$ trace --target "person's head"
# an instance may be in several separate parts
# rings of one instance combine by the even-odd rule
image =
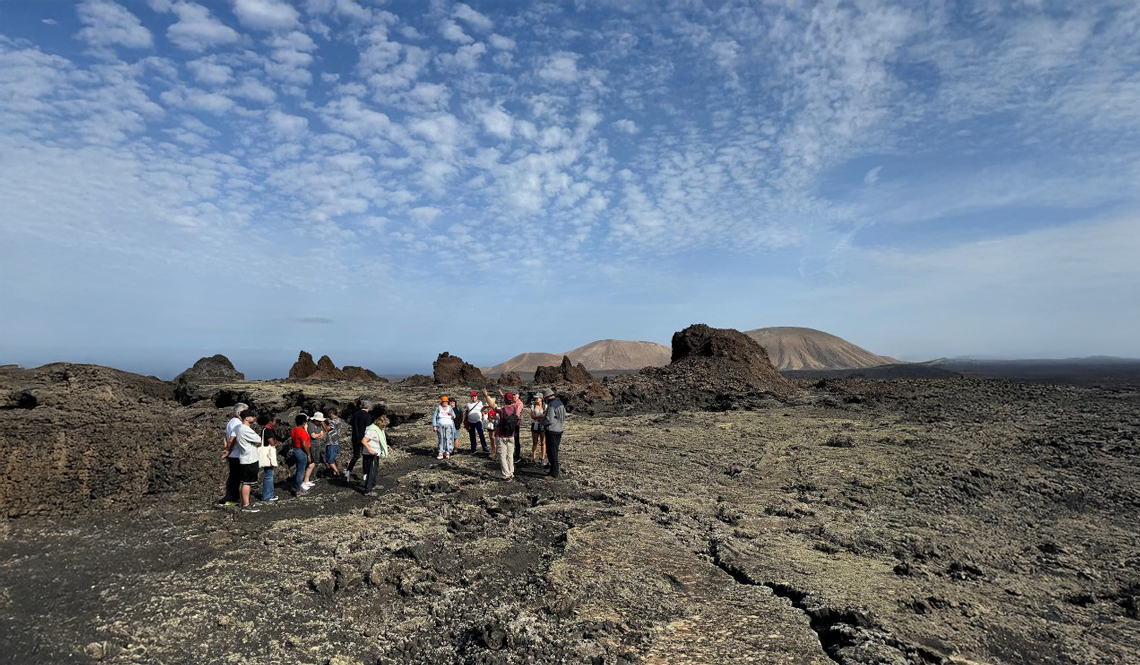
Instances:
[[[540,392],[535,392],[532,399],[536,402],[542,402],[544,398],[543,399],[543,394]]]
[[[512,403],[516,400],[516,396],[515,394],[511,392],[507,392],[505,395],[505,399],[507,403]]]
[[[369,412],[372,410],[373,406],[372,402],[368,400],[362,400],[360,403],[360,408],[362,411]]]
[[[305,425],[308,419],[307,415],[303,413],[299,413],[295,418],[295,423],[297,426],[301,426]]]
[[[317,423],[322,423],[325,421],[325,417],[322,412],[316,411],[310,419],[311,420]]]
[[[548,388],[543,391],[543,395],[546,400],[549,400],[555,397],[555,392],[550,388]]]
[[[242,420],[243,424],[249,425],[253,423],[257,418],[257,414],[250,410],[246,409],[239,414],[239,418]]]
[[[268,425],[272,422],[273,418],[266,414],[261,414],[263,415],[258,416],[257,421],[258,425],[262,427],[266,427]]]
[[[234,416],[239,418],[241,417],[241,413],[249,408],[247,404],[239,402],[234,406],[233,413]]]
[[[375,422],[376,426],[382,429],[388,426],[389,422],[390,422],[387,416],[381,415]]]
[[[328,419],[335,419],[339,418],[338,410],[335,408],[329,408],[328,411]]]
[[[442,394],[441,399],[441,404],[445,405],[449,402],[448,396]]]
[[[478,401],[478,392],[476,391],[471,391],[470,394],[470,401],[473,402]]]

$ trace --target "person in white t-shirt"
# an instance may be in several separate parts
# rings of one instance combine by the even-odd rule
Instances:
[[[244,403],[239,403],[234,406],[231,418],[225,427],[223,459],[227,459],[228,467],[228,474],[225,485],[225,496],[220,503],[229,506],[238,506],[240,482],[240,467],[239,456],[234,446],[236,433],[242,422],[239,414],[248,409],[248,405]]]
[[[479,398],[477,391],[471,391],[468,404],[464,408],[463,425],[469,433],[470,441],[470,453],[475,454],[478,450],[476,442],[476,432],[484,454],[489,453],[483,422],[484,417],[483,412],[485,405]]]
[[[250,502],[251,489],[257,483],[259,466],[261,437],[252,427],[256,419],[256,414],[248,409],[240,414],[241,422],[235,434],[233,450],[237,451],[238,455],[240,479],[240,496],[241,508],[243,512],[259,512]]]

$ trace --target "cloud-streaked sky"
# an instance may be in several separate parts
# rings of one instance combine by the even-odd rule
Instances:
[[[222,352],[253,377],[282,376],[301,348],[385,373],[424,371],[443,349],[486,366],[523,351],[563,351],[602,337],[667,342],[674,331],[695,322],[742,329],[789,324],[820,328],[879,353],[912,360],[968,354],[1023,358],[1140,354],[1140,3],[1126,2],[557,2],[372,2],[348,0],[189,2],[179,0],[54,2],[7,0],[0,13],[0,363],[95,362],[170,377],[204,355]]]

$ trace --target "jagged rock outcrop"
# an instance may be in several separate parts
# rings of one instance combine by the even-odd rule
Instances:
[[[300,351],[298,359],[289,370],[288,379],[293,380],[302,380],[308,378],[318,370],[317,366],[313,359],[311,354],[306,351]]]
[[[418,387],[422,387],[431,386],[435,383],[432,377],[421,374],[413,374],[399,381],[398,384],[403,386]]]
[[[483,386],[488,383],[485,377],[479,368],[447,352],[442,352],[433,364],[433,375],[434,383],[440,385],[460,385]]]
[[[316,370],[306,378],[309,380],[320,380],[324,381],[341,380],[345,379],[343,372],[339,370],[328,355],[322,355],[316,364]]]
[[[704,324],[695,324],[673,334],[671,364],[661,368],[646,368],[637,374],[609,378],[605,383],[618,403],[630,405],[644,404],[671,410],[709,408],[744,403],[735,397],[746,394],[764,393],[779,398],[790,396],[797,389],[775,369],[764,348],[751,338],[737,330],[712,328]]]
[[[574,365],[567,356],[563,356],[561,364],[557,366],[541,366],[536,369],[533,382],[538,386],[549,385],[559,385],[559,395],[565,398],[568,410],[572,405],[608,400],[612,397],[611,393],[602,383],[595,379],[581,363]]]

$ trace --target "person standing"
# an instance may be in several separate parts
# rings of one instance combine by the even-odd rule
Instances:
[[[487,405],[483,413],[483,420],[484,430],[488,432],[491,442],[490,457],[497,459],[498,455],[497,437],[495,435],[495,429],[497,428],[499,417],[499,408],[495,398],[488,395],[484,389],[484,397]]]
[[[262,484],[261,501],[275,502],[279,499],[275,494],[275,469],[278,465],[277,454],[277,447],[280,443],[276,430],[277,420],[276,416],[271,417],[263,415],[258,418],[258,422],[263,428],[259,450],[259,463],[262,473]]]
[[[238,453],[240,480],[240,502],[242,511],[254,513],[260,511],[251,505],[250,499],[252,487],[257,483],[259,456],[259,448],[262,438],[251,428],[257,417],[253,411],[247,410],[240,413],[241,422],[235,435],[234,448]]]
[[[385,434],[383,430],[389,422],[385,416],[381,416],[377,421],[371,424],[366,428],[365,435],[362,439],[362,447],[364,482],[364,495],[371,497],[378,496],[374,490],[378,473],[378,457],[388,455],[388,449]]]
[[[476,433],[478,433],[479,440],[484,454],[488,453],[488,446],[486,441],[483,420],[484,403],[479,399],[477,391],[471,391],[469,401],[465,408],[463,420],[470,437],[470,454],[475,454],[478,449],[476,443]]]
[[[520,436],[522,417],[525,407],[519,395],[514,393],[507,393],[505,397],[509,403],[515,404],[518,421],[514,429],[514,465],[521,464],[523,457],[521,450]]]
[[[241,456],[235,445],[235,437],[242,422],[240,416],[242,412],[248,409],[248,404],[238,402],[234,407],[231,418],[226,425],[224,440],[224,450],[223,459],[227,459],[228,467],[228,473],[225,486],[225,496],[222,502],[225,506],[238,506],[240,486],[240,463],[237,459]]]
[[[329,409],[329,415],[325,425],[325,462],[335,479],[341,475],[337,466],[336,461],[338,455],[341,436],[344,426],[344,421],[339,418],[339,413],[337,409]]]
[[[454,448],[455,426],[456,413],[445,394],[433,413],[432,423],[433,431],[437,432],[438,445],[437,459],[449,459],[450,455]]]
[[[362,440],[366,429],[372,422],[371,412],[373,405],[369,400],[362,400],[359,409],[353,413],[349,421],[351,429],[352,442],[352,455],[344,473],[346,481],[351,481],[351,473],[362,453]]]
[[[549,475],[553,478],[558,478],[560,473],[559,462],[559,448],[565,427],[566,412],[563,404],[551,388],[547,388],[543,394],[546,399],[546,407],[543,420],[546,436],[546,445],[550,468]]]
[[[303,485],[306,490],[311,489],[315,484],[315,478],[319,476],[319,465],[323,463],[324,457],[325,418],[322,412],[316,411],[309,419],[306,428],[310,437],[309,466],[306,471]]]
[[[507,393],[505,397],[505,404],[498,409],[498,422],[495,432],[502,475],[504,480],[510,480],[514,478],[515,460],[515,438],[522,413],[521,402],[517,401],[513,393]]]
[[[536,392],[533,396],[532,404],[530,408],[532,443],[532,462],[540,463],[544,463],[546,459],[546,451],[545,432],[543,420],[545,411],[545,404],[541,393]]]
[[[295,496],[305,496],[307,492],[303,485],[306,471],[309,461],[311,441],[305,425],[308,419],[304,413],[299,413],[295,419],[295,426],[290,433],[293,445],[293,453],[296,464],[296,473],[294,487]]]

